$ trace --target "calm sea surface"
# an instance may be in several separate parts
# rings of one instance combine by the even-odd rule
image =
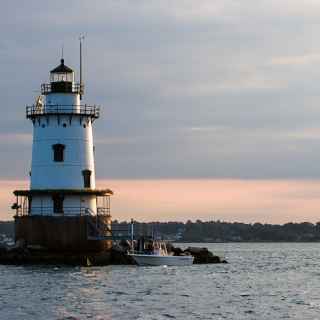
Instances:
[[[202,244],[216,253],[224,255],[230,263],[221,265],[196,265],[189,267],[151,267],[117,266],[84,268],[64,267],[59,268],[49,267],[26,267],[0,266],[0,320],[34,319],[185,319],[320,319],[320,244],[304,243],[254,243],[246,244],[231,243],[229,244]]]

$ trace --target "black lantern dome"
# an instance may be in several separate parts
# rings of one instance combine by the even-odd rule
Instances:
[[[70,68],[64,64],[64,59],[61,59],[61,64],[57,67],[50,71],[51,74],[56,73],[73,73],[74,71]]]
[[[52,92],[56,92],[67,93],[72,92],[72,85],[74,81],[74,71],[70,68],[64,64],[64,59],[61,59],[61,62],[59,66],[50,71],[50,76],[51,90]]]

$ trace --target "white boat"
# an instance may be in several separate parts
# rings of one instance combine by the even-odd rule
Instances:
[[[153,246],[153,251],[148,254],[144,253],[128,253],[133,258],[138,265],[143,266],[160,266],[164,265],[169,266],[189,266],[193,264],[194,257],[190,255],[183,255],[179,256],[169,255],[167,251],[166,246],[164,242],[154,241]]]

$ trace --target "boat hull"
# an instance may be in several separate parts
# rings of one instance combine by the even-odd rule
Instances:
[[[165,256],[155,255],[133,254],[129,254],[135,261],[138,265],[143,266],[160,266],[164,265],[169,266],[189,266],[193,264],[194,257],[190,256]]]

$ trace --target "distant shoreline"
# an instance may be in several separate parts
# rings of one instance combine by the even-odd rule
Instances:
[[[155,235],[165,240],[177,243],[212,243],[216,244],[223,243],[308,243],[320,243],[320,223],[313,224],[308,222],[296,223],[287,223],[282,225],[274,224],[264,224],[258,223],[250,224],[235,222],[211,221],[205,222],[198,220],[194,222],[189,221],[185,222],[134,222],[134,233],[146,236]],[[0,221],[0,233],[12,238],[14,238],[14,221]],[[115,220],[112,227],[123,224],[127,224],[127,222],[119,222]]]

